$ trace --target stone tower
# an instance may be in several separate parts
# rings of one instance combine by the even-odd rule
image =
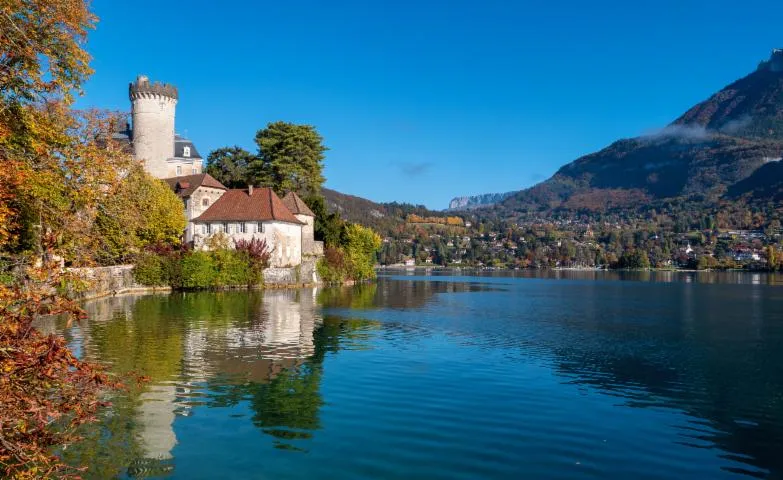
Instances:
[[[129,85],[129,95],[131,103],[132,123],[132,143],[135,157],[143,161],[147,171],[155,177],[162,178],[173,176],[170,172],[169,160],[175,156],[175,110],[178,97],[177,89],[172,85],[156,82],[151,84],[147,76],[139,75],[136,80]]]

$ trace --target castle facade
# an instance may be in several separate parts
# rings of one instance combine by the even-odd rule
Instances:
[[[159,82],[151,83],[146,76],[140,75],[129,86],[132,122],[125,130],[114,135],[115,140],[128,143],[134,155],[151,175],[165,181],[182,200],[188,223],[182,239],[195,248],[207,248],[209,236],[219,234],[228,236],[232,247],[239,240],[265,240],[272,253],[271,267],[292,267],[300,265],[304,257],[322,255],[323,243],[314,241],[314,214],[294,192],[288,192],[282,200],[271,188],[254,188],[251,184],[245,189],[228,189],[212,176],[202,172],[204,161],[191,141],[177,134],[175,128],[175,116],[178,92],[174,86]]]

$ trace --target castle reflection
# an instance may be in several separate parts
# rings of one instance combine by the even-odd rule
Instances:
[[[311,430],[319,428],[318,411],[322,403],[320,394],[321,366],[326,350],[336,350],[337,334],[347,328],[337,319],[332,319],[326,328],[316,301],[317,289],[254,292],[193,293],[106,298],[86,304],[88,319],[70,328],[55,319],[43,321],[40,327],[46,332],[60,331],[75,350],[88,359],[106,364],[111,371],[120,375],[131,373],[148,377],[149,382],[115,401],[115,408],[132,412],[133,422],[122,425],[103,421],[100,428],[116,429],[93,434],[97,438],[122,438],[123,453],[134,452],[124,465],[131,476],[148,476],[166,473],[173,468],[172,460],[178,441],[175,425],[178,417],[198,415],[198,407],[228,407],[245,401],[253,412],[251,421],[266,433],[276,438],[282,448],[290,447],[284,441],[311,437]],[[120,447],[112,442],[95,440],[74,448],[66,455],[83,464],[93,464],[91,457],[118,454],[105,450]]]

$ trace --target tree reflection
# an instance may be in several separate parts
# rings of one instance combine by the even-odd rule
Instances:
[[[181,416],[193,416],[197,422],[200,408],[222,408],[246,404],[252,412],[250,421],[263,432],[273,437],[278,448],[302,449],[300,441],[308,439],[320,428],[319,411],[324,402],[320,390],[326,354],[339,351],[341,340],[360,341],[363,330],[375,323],[336,317],[322,318],[315,290],[262,292],[195,293],[106,299],[88,304],[89,320],[69,329],[64,324],[47,326],[64,333],[85,356],[103,363],[114,373],[145,375],[150,383],[117,396],[99,423],[84,426],[84,442],[67,449],[62,455],[75,464],[91,465],[86,478],[110,478],[124,471],[127,475],[140,477],[164,475],[174,467],[173,450],[179,441],[173,427]],[[371,304],[375,294],[375,287],[363,289],[348,301],[351,305]]]

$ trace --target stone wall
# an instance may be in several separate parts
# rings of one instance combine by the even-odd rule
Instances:
[[[120,266],[85,268],[76,268],[67,270],[76,274],[91,283],[86,291],[81,291],[74,294],[75,297],[81,299],[90,299],[127,293],[153,291],[156,290],[171,290],[167,287],[162,287],[152,288],[136,283],[132,275],[133,265],[118,265]]]
[[[76,298],[84,300],[131,293],[142,293],[158,291],[170,291],[170,287],[149,287],[136,283],[133,277],[133,265],[119,265],[121,266],[67,269],[91,283],[88,289],[74,294]],[[303,260],[301,265],[294,267],[269,267],[264,272],[264,286],[272,288],[281,288],[311,286],[319,284],[320,280],[317,276],[316,267],[317,257],[307,256]]]
[[[317,275],[316,267],[317,257],[309,256],[305,256],[299,266],[293,267],[271,267],[264,270],[264,286],[272,288],[311,286],[319,284],[320,280]]]

